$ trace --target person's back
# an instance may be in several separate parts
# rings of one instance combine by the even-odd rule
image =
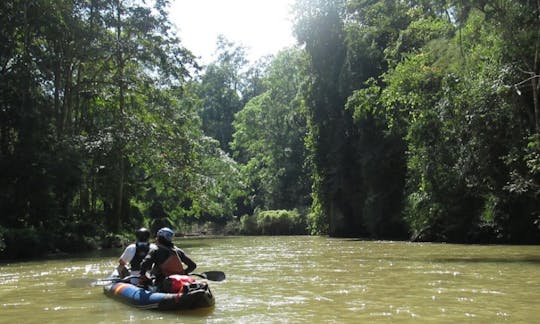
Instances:
[[[134,255],[130,262],[130,270],[133,271],[139,271],[140,269],[140,264],[149,252],[152,244],[147,241],[137,241],[138,242],[134,243],[135,246],[135,250]]]
[[[161,287],[164,279],[170,275],[179,274],[181,275],[188,274],[194,270],[197,266],[193,260],[189,257],[180,249],[174,246],[172,240],[174,233],[170,228],[161,228],[157,234],[157,244],[155,249],[151,249],[149,253],[141,263],[140,272],[142,282],[143,281],[147,281],[146,273],[152,268],[152,273],[155,277],[155,281],[157,286]],[[184,269],[184,263],[187,267]]]
[[[142,261],[150,251],[152,248],[156,248],[154,244],[149,243],[150,233],[148,229],[144,228],[140,228],[135,232],[136,238],[136,242],[129,245],[123,252],[119,259],[119,265],[117,268],[118,275],[121,277],[125,277],[131,275],[139,275],[140,265]],[[129,269],[126,267],[129,263]]]

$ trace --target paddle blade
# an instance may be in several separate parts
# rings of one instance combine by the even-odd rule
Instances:
[[[203,272],[202,274],[207,280],[216,281],[222,281],[226,279],[226,276],[224,272],[220,271],[210,271],[206,272]]]
[[[85,278],[75,278],[68,280],[66,283],[67,286],[73,288],[82,288],[87,287],[104,286],[109,284],[114,280],[109,279],[105,279]]]

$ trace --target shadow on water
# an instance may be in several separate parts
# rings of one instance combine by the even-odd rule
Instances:
[[[487,256],[475,257],[430,257],[428,256],[424,258],[419,257],[381,256],[363,256],[362,259],[369,260],[375,260],[382,261],[380,260],[391,261],[415,262],[430,263],[498,263],[502,264],[521,263],[527,263],[540,265],[540,257],[528,256],[507,258],[491,257]]]
[[[54,260],[66,260],[68,259],[73,261],[100,258],[118,258],[121,254],[124,248],[125,247],[114,247],[110,248],[105,248],[87,251],[86,252],[68,253],[61,252],[59,253],[52,253],[37,257],[11,260],[0,260],[0,265],[3,265],[11,263],[21,263]],[[204,241],[196,237],[183,237],[181,238],[176,238],[174,242],[176,246],[184,250],[194,248],[202,248],[212,246],[208,241],[207,243],[208,237]]]
[[[214,313],[215,307],[216,306],[212,306],[208,307],[195,309],[175,310],[153,310],[151,311],[157,314],[175,314],[180,315],[185,318],[186,317],[201,318],[205,318]]]
[[[62,252],[58,253],[46,254],[42,256],[30,258],[14,259],[0,260],[0,266],[13,263],[25,263],[43,261],[52,261],[73,260],[71,261],[82,260],[100,258],[114,257],[118,257],[123,250],[120,248],[108,248],[106,249],[93,250],[88,252],[68,253],[64,253]]]
[[[441,257],[434,255],[427,255],[424,257],[413,257],[401,256],[396,254],[391,256],[386,255],[376,256],[363,256],[364,259],[371,260],[405,261],[414,262],[443,263],[492,263],[509,264],[516,263],[535,264],[540,265],[540,256],[536,255],[523,255],[505,257],[484,255],[478,256],[473,255],[455,256],[447,256]],[[414,245],[419,244],[417,245],[444,246],[448,244],[444,243],[423,242],[395,241],[381,241],[358,238],[329,238],[332,240],[337,240],[347,242],[361,242],[386,244],[405,243]],[[489,247],[489,245],[471,245],[463,244],[463,246],[482,247]],[[508,247],[512,245],[505,245]]]
[[[540,257],[530,257],[508,258],[486,257],[452,257],[450,258],[435,258],[425,261],[431,261],[439,263],[523,263],[540,264]]]

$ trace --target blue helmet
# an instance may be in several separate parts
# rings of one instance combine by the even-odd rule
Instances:
[[[167,227],[165,227],[160,229],[159,229],[157,233],[157,237],[161,237],[167,241],[171,243],[174,236],[174,231]]]

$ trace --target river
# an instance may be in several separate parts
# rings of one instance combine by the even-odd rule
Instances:
[[[105,278],[115,266],[121,250],[111,250],[60,259],[7,263],[0,264],[0,323],[144,323],[157,322],[194,323],[346,323],[391,321],[398,322],[511,322],[533,323],[540,321],[540,246],[462,245],[376,241],[300,236],[268,237],[235,237],[184,239],[176,241],[199,265],[197,272],[220,270],[226,272],[228,278],[222,282],[211,282],[211,287],[216,297],[216,307],[200,311],[178,312],[161,312],[136,309],[105,297],[100,286],[76,286],[67,283],[86,278]]]

